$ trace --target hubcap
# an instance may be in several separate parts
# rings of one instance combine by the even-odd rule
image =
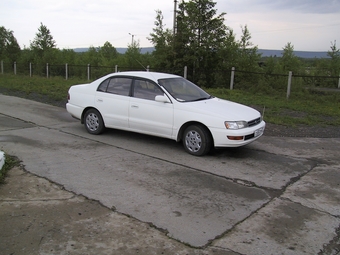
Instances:
[[[97,115],[93,113],[91,113],[87,115],[86,120],[86,124],[89,130],[92,131],[96,131],[98,129],[99,125],[99,120]]]
[[[191,131],[189,131],[186,136],[185,141],[186,146],[191,152],[195,152],[199,151],[201,147],[202,141],[201,137],[199,133],[193,130]]]

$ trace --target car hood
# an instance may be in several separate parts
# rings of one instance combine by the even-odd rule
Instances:
[[[212,115],[212,116],[221,117],[229,121],[237,121],[241,120],[248,121],[261,117],[260,113],[256,110],[250,107],[230,101],[217,98],[213,98],[208,100],[186,103],[183,104],[188,104],[189,108],[192,108],[192,111],[196,112],[198,111],[202,113]]]

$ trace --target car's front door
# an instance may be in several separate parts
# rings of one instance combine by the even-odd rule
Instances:
[[[135,79],[133,85],[133,91],[131,99],[130,97],[129,110],[129,126],[131,130],[148,134],[170,138],[172,134],[173,130],[173,103],[168,103],[154,101],[157,95],[164,95],[164,93],[158,85],[150,81],[146,80],[139,79]]]

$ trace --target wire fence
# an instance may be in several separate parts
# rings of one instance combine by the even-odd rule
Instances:
[[[213,87],[220,87],[232,89],[249,89],[264,83],[270,88],[274,88],[276,90],[287,91],[287,97],[289,97],[292,84],[296,87],[327,88],[340,91],[340,76],[332,76],[328,75],[316,76],[305,74],[293,74],[291,71],[286,74],[280,74],[261,72],[255,72],[232,69],[228,70],[216,69],[211,75],[215,83]],[[110,73],[126,71],[153,71],[171,73],[176,74],[195,82],[200,73],[205,73],[198,70],[187,70],[189,68],[165,70],[153,69],[148,66],[146,70],[139,67],[107,66],[77,65],[62,64],[60,65],[51,65],[47,63],[45,65],[41,65],[30,63],[11,63],[0,61],[0,70],[1,74],[8,73],[31,76],[54,77],[64,77],[66,80],[72,78],[77,78],[90,80],[94,80]]]

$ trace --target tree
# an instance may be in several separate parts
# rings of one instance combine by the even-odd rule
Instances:
[[[227,38],[228,27],[224,23],[224,17],[225,13],[217,14],[217,10],[214,8],[216,3],[210,0],[192,0],[187,2],[183,1],[179,4],[179,8],[177,16],[177,32],[174,39],[174,47],[176,54],[174,64],[182,66],[186,65],[192,72],[192,79],[202,86],[210,86],[213,82],[213,71],[218,65],[218,52],[223,46],[224,42]]]
[[[126,52],[125,53],[125,64],[128,69],[132,70],[136,70],[145,69],[145,66],[140,62],[142,61],[141,58],[142,56],[140,50],[139,41],[134,40],[131,44],[128,45],[128,48]]]
[[[255,76],[251,73],[260,71],[259,63],[261,56],[258,52],[258,47],[253,45],[251,41],[251,34],[248,29],[247,25],[243,26],[245,27],[241,26],[242,30],[242,34],[240,39],[237,43],[236,55],[236,59],[234,59],[234,65],[237,71],[243,71],[237,74],[238,78],[237,81],[242,80],[243,85],[248,85],[252,86],[258,83],[259,76],[257,75]]]
[[[83,55],[84,58],[82,59],[86,62],[85,63],[92,65],[90,66],[99,66],[100,64],[100,57],[98,53],[99,51],[99,47],[90,46],[87,52],[84,52]]]
[[[224,84],[227,79],[225,70],[229,70],[234,66],[240,69],[253,71],[258,69],[258,63],[260,56],[257,52],[257,46],[253,46],[250,40],[251,36],[247,26],[241,29],[243,33],[240,42],[236,41],[234,33],[232,29],[225,25],[224,13],[218,14],[215,8],[216,3],[211,0],[190,0],[186,1],[182,0],[179,5],[176,18],[176,33],[172,37],[172,31],[164,28],[162,11],[157,11],[155,24],[156,26],[150,36],[149,40],[154,44],[155,48],[154,57],[159,59],[162,67],[170,66],[174,73],[183,73],[183,66],[188,66],[188,78],[201,86],[210,87],[219,84]]]
[[[289,71],[295,72],[299,72],[300,71],[300,67],[302,66],[298,58],[298,57],[295,56],[294,51],[294,46],[290,43],[292,42],[288,42],[283,49],[282,57],[280,60],[281,67],[283,72],[285,73]]]
[[[166,29],[163,23],[164,16],[160,10],[156,10],[156,15],[155,28],[153,28],[153,31],[147,39],[154,45],[155,49],[152,54],[154,58],[155,62],[155,68],[159,69],[164,70],[171,68],[173,60],[173,50],[172,45],[173,45],[172,41],[173,37],[171,29]]]
[[[19,45],[11,30],[7,30],[5,27],[1,26],[0,29],[0,60],[7,60],[11,62],[17,61],[20,55],[21,50]]]
[[[332,42],[331,43],[331,49],[332,50],[328,51],[327,55],[331,58],[329,70],[330,70],[331,76],[338,76],[340,73],[340,49],[338,49],[336,45],[336,41]]]
[[[232,29],[228,29],[227,37],[226,38],[222,44],[221,49],[219,49],[217,56],[218,58],[216,62],[218,63],[215,74],[215,82],[217,86],[221,86],[225,87],[225,86],[230,84],[230,73],[225,71],[230,70],[236,66],[237,61],[239,52],[238,53],[239,45],[234,37],[236,37]]]
[[[99,50],[98,51],[101,56],[103,61],[102,62],[103,65],[114,65],[114,62],[118,55],[118,53],[116,49],[109,41],[105,42],[103,46],[99,48]]]
[[[52,36],[50,30],[46,26],[41,23],[37,33],[34,39],[30,44],[30,48],[32,52],[32,57],[31,61],[32,61],[34,65],[33,69],[37,72],[44,74],[46,71],[46,63],[52,65],[58,63],[58,55],[59,51],[56,47],[56,43]]]
[[[40,27],[39,27],[34,40],[32,41],[30,45],[32,50],[33,50],[40,53],[41,55],[48,50],[55,48],[56,48],[56,43],[52,36],[50,31],[46,26],[41,23]]]
[[[257,71],[259,66],[258,65],[261,55],[257,53],[258,49],[258,47],[257,46],[253,46],[253,43],[249,40],[251,40],[251,35],[248,29],[247,25],[245,25],[242,29],[242,34],[241,38],[239,42],[239,51],[238,60],[239,64],[238,68],[244,71]]]

